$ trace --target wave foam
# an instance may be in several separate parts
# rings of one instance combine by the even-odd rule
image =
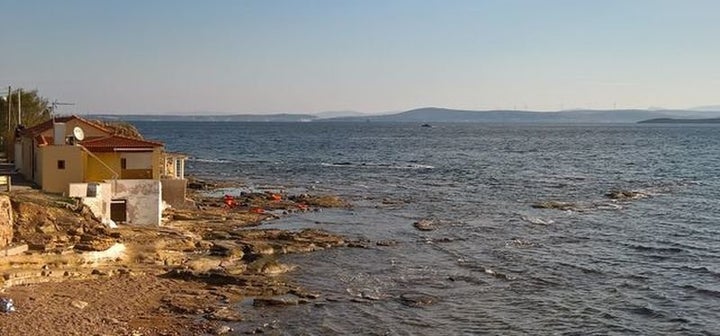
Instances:
[[[211,159],[193,158],[189,158],[188,161],[196,162],[209,163],[228,163],[232,162],[232,161],[225,159]]]

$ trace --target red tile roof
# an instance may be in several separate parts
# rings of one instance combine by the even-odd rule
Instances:
[[[45,136],[41,134],[35,137],[36,142],[38,147],[39,146],[43,146],[47,145],[54,144],[54,137],[50,136]],[[84,140],[85,141],[97,140],[98,139],[105,138],[108,136],[103,136],[97,137],[99,136],[95,136],[93,137],[89,137]]]
[[[47,130],[53,128],[53,120],[57,123],[65,123],[71,120],[75,119],[89,126],[93,127],[109,134],[113,134],[113,131],[106,128],[93,122],[77,116],[75,114],[70,116],[62,116],[51,119],[44,122],[28,128],[22,131],[22,133],[27,135],[34,136]]]
[[[163,143],[159,142],[139,139],[118,135],[113,135],[111,136],[91,139],[80,142],[81,145],[93,152],[109,152],[120,151],[130,149],[142,149],[151,150],[157,147],[164,147]]]

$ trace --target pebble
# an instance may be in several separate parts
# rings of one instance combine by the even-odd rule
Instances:
[[[71,303],[72,306],[79,309],[83,309],[88,306],[88,303],[83,301],[77,300],[73,300]]]
[[[221,335],[229,333],[230,332],[234,330],[228,326],[224,325],[216,328],[215,327],[214,334],[217,335]]]
[[[103,322],[104,322],[108,324],[120,324],[120,321],[115,318],[103,318]]]

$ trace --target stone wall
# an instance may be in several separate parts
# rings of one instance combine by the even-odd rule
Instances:
[[[0,248],[3,248],[7,246],[12,242],[13,236],[13,213],[11,204],[9,196],[0,196]]]

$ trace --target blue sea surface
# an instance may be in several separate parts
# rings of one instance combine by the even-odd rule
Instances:
[[[277,188],[339,195],[350,200],[355,207],[288,216],[266,225],[283,229],[320,228],[360,239],[398,241],[398,245],[338,249],[283,257],[283,261],[300,266],[291,276],[295,281],[332,299],[283,309],[238,307],[256,323],[237,326],[251,331],[260,321],[274,327],[268,331],[288,335],[331,334],[422,335],[481,334],[522,335],[628,335],[720,335],[720,129],[710,125],[589,125],[437,124],[430,128],[411,123],[224,123],[136,122],[145,137],[164,141],[168,150],[189,154],[186,172],[199,177],[237,181],[251,188]],[[629,200],[612,200],[605,195],[612,190],[634,190],[648,197]],[[412,223],[425,217],[438,221],[437,231],[417,231]],[[434,303],[417,307],[401,299],[405,295],[434,297]],[[535,208],[531,205],[545,201],[569,202],[569,210]]]

